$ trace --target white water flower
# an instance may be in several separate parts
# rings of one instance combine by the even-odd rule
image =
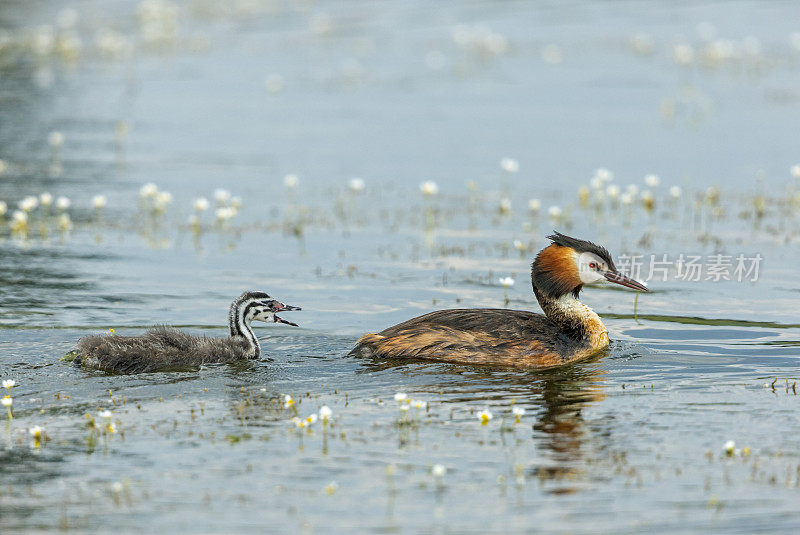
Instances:
[[[509,173],[517,173],[519,170],[519,162],[515,159],[506,157],[501,160],[500,165],[503,170]]]
[[[735,442],[732,440],[730,440],[724,443],[724,450],[727,455],[733,455],[735,452]]]
[[[65,138],[64,134],[58,131],[52,131],[48,136],[48,142],[52,148],[59,148],[64,144]]]
[[[284,402],[283,404],[285,408],[288,408],[294,405],[294,401],[291,395],[286,394],[285,396],[284,394]]]
[[[633,202],[633,195],[627,192],[621,195],[620,200],[623,205],[631,205]]]
[[[595,176],[601,183],[605,183],[610,182],[613,178],[613,173],[609,170],[605,168],[598,168],[595,172]]]
[[[359,193],[365,189],[365,183],[363,179],[355,177],[357,178],[351,178],[348,182],[348,187],[352,192]]]
[[[241,197],[235,196],[231,198],[230,202],[230,206],[236,210],[238,213],[238,211],[241,207],[243,202]]]
[[[538,212],[541,208],[541,202],[539,199],[533,198],[528,201],[528,208],[530,212],[534,213]]]
[[[314,424],[317,420],[317,414],[313,414],[303,419],[298,418],[300,417],[292,417],[291,422],[295,424],[296,427],[301,428],[307,428]]]
[[[225,189],[219,188],[215,189],[213,194],[215,201],[219,204],[224,204],[228,202],[231,196],[231,192]]]
[[[516,406],[512,407],[512,413],[514,417],[514,423],[519,424],[526,411],[523,407],[519,407]]]
[[[675,185],[675,186],[670,187],[669,192],[670,197],[674,199],[680,198],[682,194],[682,190],[680,186]]]
[[[49,192],[45,192],[41,194],[40,195],[39,200],[42,206],[48,207],[52,204],[53,200],[53,196]]]
[[[140,187],[139,192],[140,197],[144,199],[149,199],[155,197],[158,192],[157,185],[151,182],[149,182]]]
[[[563,213],[561,208],[557,206],[553,205],[548,209],[548,213],[550,217],[554,219],[558,219],[562,214]]]
[[[298,175],[294,174],[287,174],[284,178],[284,186],[287,188],[292,189],[297,187],[299,183],[299,179]]]
[[[406,393],[402,392],[397,392],[394,396],[395,401],[400,402],[404,402],[408,400],[408,397]]]
[[[416,409],[421,410],[423,410],[427,408],[427,402],[420,400],[410,400],[410,404]]]
[[[7,395],[0,400],[0,404],[1,404],[6,407],[11,407],[13,404],[13,400],[14,399]]]
[[[511,210],[512,206],[512,203],[510,199],[506,197],[505,197],[500,200],[499,208],[500,212],[504,214],[508,214]]]
[[[629,184],[626,188],[626,192],[635,197],[636,196],[638,195],[639,189],[637,185],[633,184]]]
[[[2,387],[8,389],[10,389],[16,386],[16,381],[12,379],[7,379],[9,380],[3,380],[2,383]]]
[[[33,196],[27,196],[18,202],[18,208],[25,212],[29,212],[35,209],[39,205],[39,201],[37,197]]]
[[[319,410],[319,419],[324,423],[326,423],[331,419],[332,415],[332,411],[327,405],[323,405]]]
[[[41,439],[41,438],[43,434],[43,430],[40,426],[36,425],[28,429],[30,435],[36,439]]]
[[[65,196],[59,196],[56,200],[56,207],[60,210],[66,210],[71,206],[71,202],[70,199]]]
[[[500,279],[499,277],[499,282],[503,287],[508,288],[513,286],[515,282],[515,280],[511,277],[501,277]]]
[[[657,175],[653,174],[649,174],[644,177],[644,181],[647,186],[651,188],[653,188],[657,187],[660,183],[660,177]]]
[[[15,210],[12,214],[12,219],[15,223],[20,224],[26,224],[28,220],[28,216],[27,213],[20,210]]]
[[[447,470],[445,466],[441,464],[435,464],[432,468],[432,473],[435,477],[440,478],[441,478],[445,475]]]
[[[796,178],[800,179],[800,164],[795,164],[797,165],[793,165],[790,169],[790,172],[793,177]]]
[[[519,239],[515,239],[514,241],[513,239],[513,247],[518,250],[518,251],[523,252],[527,250],[527,245]]]
[[[613,200],[615,200],[619,197],[620,193],[620,188],[616,184],[612,184],[607,187],[606,192],[609,198]]]
[[[488,410],[484,410],[477,413],[477,416],[479,420],[480,420],[482,425],[486,425],[493,417],[492,413]]]
[[[154,201],[154,205],[156,209],[162,211],[171,203],[173,198],[171,193],[167,192],[159,192],[156,196]]]
[[[94,196],[91,201],[94,208],[98,210],[104,208],[107,204],[107,196],[100,194]]]
[[[102,418],[111,418],[114,416],[113,415],[112,411],[108,410],[98,410],[98,416]]]
[[[229,207],[222,207],[215,210],[215,216],[220,222],[224,222],[233,218],[237,214],[236,209]]]
[[[423,195],[428,196],[433,196],[438,194],[439,188],[436,182],[432,181],[427,181],[420,183],[419,188]]]
[[[201,212],[205,211],[209,208],[210,204],[208,200],[204,197],[199,197],[194,200],[193,206],[196,211]]]
[[[0,216],[2,216],[6,214],[8,207],[6,203],[2,201],[0,201]]]
[[[405,412],[409,410],[409,405],[407,404],[403,404],[398,408],[402,411]]]

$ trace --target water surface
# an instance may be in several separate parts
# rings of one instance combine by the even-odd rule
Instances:
[[[800,462],[796,386],[800,336],[797,306],[798,225],[796,119],[800,115],[799,52],[795,8],[781,1],[701,4],[465,2],[434,6],[425,3],[113,2],[23,2],[0,10],[0,198],[10,206],[0,225],[0,377],[14,379],[14,420],[1,428],[0,515],[6,532],[99,530],[237,532],[268,527],[272,531],[591,532],[743,532],[796,529]],[[763,255],[758,281],[677,281],[675,267],[634,305],[634,293],[610,288],[585,289],[581,297],[604,317],[613,345],[593,362],[547,372],[347,358],[358,336],[437,308],[505,306],[500,276],[512,276],[508,307],[539,310],[527,281],[530,262],[552,228],[597,241],[619,255]],[[293,317],[302,327],[257,326],[264,357],[255,363],[125,377],[80,370],[58,361],[82,336],[108,330],[128,335],[165,322],[198,334],[225,335],[226,306],[245,289],[260,289],[304,309]],[[32,210],[25,232],[11,232],[11,213],[23,197],[46,192],[70,197],[70,225],[59,224],[57,208]],[[222,187],[243,200],[235,218],[219,222],[213,192]],[[653,210],[637,194],[631,206],[609,198],[609,184],[652,190]],[[578,194],[599,168],[612,169],[615,178],[584,204]],[[315,414],[323,404],[333,409],[332,421],[300,430],[289,419]],[[138,193],[147,181],[173,196],[161,211]],[[397,392],[428,402],[426,409],[399,410]],[[192,224],[193,200],[201,195],[213,205]],[[520,161],[518,173],[504,172],[497,164],[506,156]],[[417,185],[435,180],[440,193],[426,198]],[[47,439],[38,443],[28,431],[41,425]],[[50,147],[50,133],[63,133],[63,146]],[[642,182],[648,172],[662,177],[654,188]],[[347,185],[353,176],[364,179],[363,192]],[[103,209],[91,206],[95,194],[108,197]],[[485,409],[494,415],[486,426],[476,416]],[[527,209],[532,197],[543,204],[536,214]],[[284,185],[289,173],[299,176],[296,188]],[[516,423],[511,408],[527,410]]]

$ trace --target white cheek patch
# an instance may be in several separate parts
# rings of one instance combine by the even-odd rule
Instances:
[[[251,313],[251,320],[259,321],[270,322],[274,320],[274,315],[272,312],[265,310],[259,310]]]
[[[603,261],[593,253],[585,252],[579,255],[576,261],[580,279],[585,284],[591,284],[606,281],[605,277],[596,267],[592,269],[591,264],[595,263],[595,266],[603,266]]]

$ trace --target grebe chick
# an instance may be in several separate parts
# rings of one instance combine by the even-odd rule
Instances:
[[[229,320],[230,336],[222,338],[212,338],[204,336],[193,336],[170,327],[156,327],[138,336],[94,335],[81,338],[74,353],[76,364],[124,374],[181,369],[212,363],[225,363],[246,359],[257,359],[260,355],[260,345],[250,325],[253,320],[297,326],[296,324],[278,317],[276,312],[302,310],[298,307],[285,305],[263,292],[249,290],[234,300],[229,309]]]
[[[646,285],[618,273],[608,250],[593,243],[569,237],[556,232],[547,238],[554,242],[539,252],[532,265],[531,280],[534,293],[545,315],[525,311],[501,309],[458,309],[437,311],[414,318],[376,333],[367,334],[360,339],[349,355],[395,358],[417,358],[465,364],[484,364],[541,367],[557,366],[589,358],[609,345],[608,333],[599,316],[590,308],[577,299],[583,285],[608,281],[647,293]]]

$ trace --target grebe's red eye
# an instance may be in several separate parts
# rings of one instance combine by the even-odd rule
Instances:
[[[595,269],[597,268],[597,264],[595,262],[591,262],[589,265],[589,266],[591,269]]]

